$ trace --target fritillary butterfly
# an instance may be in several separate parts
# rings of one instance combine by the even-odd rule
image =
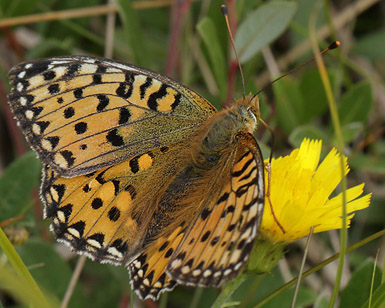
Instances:
[[[9,76],[13,87],[9,96],[10,106],[27,140],[44,163],[41,196],[45,206],[45,217],[52,218],[51,228],[58,240],[67,244],[75,251],[99,262],[127,266],[130,273],[132,287],[142,299],[148,298],[157,299],[163,291],[172,289],[177,283],[196,286],[218,286],[237,275],[246,265],[262,217],[264,198],[263,158],[253,134],[259,117],[258,97],[249,96],[235,101],[232,107],[219,112],[206,100],[186,87],[166,77],[142,68],[102,58],[76,56],[45,59],[19,64],[10,71]]]

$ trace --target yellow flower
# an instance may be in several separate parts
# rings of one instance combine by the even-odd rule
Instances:
[[[321,147],[321,141],[317,141],[305,139],[299,149],[295,149],[290,155],[273,160],[271,164],[270,184],[268,180],[268,172],[265,172],[266,194],[270,194],[271,206],[267,197],[265,199],[265,208],[260,231],[260,236],[269,239],[274,243],[288,243],[308,235],[312,225],[315,233],[329,230],[342,228],[342,193],[333,198],[329,197],[341,180],[340,156],[334,148],[319,165]],[[369,206],[371,194],[358,198],[363,192],[364,183],[351,188],[346,191],[347,207],[347,226],[349,226],[355,211],[363,209]],[[345,175],[350,171],[345,157]],[[272,214],[271,208],[272,206],[275,218]]]

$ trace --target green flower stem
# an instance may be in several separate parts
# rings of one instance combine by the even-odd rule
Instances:
[[[168,297],[169,293],[168,292],[164,292],[166,293],[163,293],[160,299],[159,304],[159,308],[167,308]]]
[[[319,54],[319,50],[316,35],[316,16],[317,10],[315,10],[310,19],[309,25],[313,50],[313,51],[316,56],[316,61],[327,98],[337,141],[337,149],[340,155],[340,164],[342,180],[341,179],[342,202],[342,226],[340,240],[340,256],[333,290],[329,304],[329,308],[334,307],[339,291],[341,281],[344,262],[344,257],[346,253],[347,237],[347,209],[346,192],[347,186],[345,174],[345,164],[343,154],[344,154],[343,147],[343,137],[336,104],[331,87],[330,81],[323,61]]]
[[[198,286],[195,290],[192,301],[191,302],[189,308],[197,308],[200,300],[203,293],[203,288],[199,287]]]
[[[4,252],[15,271],[20,278],[23,283],[23,286],[33,291],[34,295],[38,298],[39,307],[50,307],[45,297],[30,273],[17,253],[13,246],[9,241],[7,237],[0,227],[0,247]]]
[[[231,296],[238,288],[242,283],[250,277],[251,277],[250,273],[244,272],[239,275],[233,280],[226,284],[225,286],[211,307],[212,308],[220,308],[224,306],[224,305]]]
[[[280,294],[289,288],[295,285],[296,281],[297,281],[297,277],[296,277],[270,294],[258,303],[254,308],[258,308],[262,307],[279,294]],[[353,251],[385,235],[385,229],[378,232],[358,242],[347,248],[346,253]],[[336,254],[328,258],[312,268],[308,270],[303,273],[302,278],[303,279],[315,272],[320,270],[327,265],[339,258],[340,253],[336,253]]]

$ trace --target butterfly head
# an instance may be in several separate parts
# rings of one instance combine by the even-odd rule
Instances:
[[[255,129],[257,124],[260,119],[260,115],[259,100],[258,96],[250,94],[242,98],[235,100],[233,106],[231,107],[232,113],[233,113],[244,121],[250,133],[253,133],[254,129]]]

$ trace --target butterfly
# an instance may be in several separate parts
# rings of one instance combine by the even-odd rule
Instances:
[[[51,229],[58,241],[65,243],[78,253],[83,254],[98,262],[125,266],[129,269],[131,286],[142,299],[151,298],[156,300],[163,291],[173,289],[176,284],[196,286],[218,286],[238,275],[245,267],[261,222],[264,202],[264,166],[260,149],[253,135],[259,118],[259,97],[250,95],[234,101],[232,107],[218,112],[207,100],[188,88],[169,78],[136,66],[96,57],[75,56],[42,59],[20,64],[11,69],[9,76],[12,87],[9,96],[9,104],[27,140],[43,163],[42,173],[41,198],[44,204],[44,217],[52,219]]]

